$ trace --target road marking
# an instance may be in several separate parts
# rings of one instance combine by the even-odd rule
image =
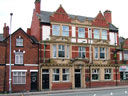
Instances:
[[[125,92],[126,95],[128,92],[126,91]]]
[[[110,95],[112,96],[113,94],[111,91]]]

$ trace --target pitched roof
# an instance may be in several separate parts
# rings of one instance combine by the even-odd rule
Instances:
[[[118,32],[118,28],[114,26],[114,25],[110,23],[109,26],[109,30],[112,31]]]
[[[3,41],[5,38],[4,39],[3,34],[0,34],[0,41]]]
[[[42,23],[50,23],[50,17],[54,12],[45,11],[41,11],[40,15],[38,15],[41,20]],[[96,18],[83,16],[75,15],[68,14],[68,16],[72,19],[76,19],[76,17],[79,21],[84,22],[86,18],[87,19],[90,21],[94,20]],[[113,31],[118,32],[118,28],[114,26],[114,25],[109,23],[109,30]]]

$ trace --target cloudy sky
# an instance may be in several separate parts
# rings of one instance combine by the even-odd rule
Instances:
[[[107,9],[112,11],[112,22],[115,26],[119,28],[119,35],[124,37],[127,38],[128,38],[128,30],[127,32],[128,23],[127,25],[128,19],[128,0],[41,0],[41,10],[50,11],[56,11],[58,7],[59,7],[61,3],[66,12],[70,14],[86,16],[91,17],[95,17],[98,13],[100,10],[102,13]],[[4,22],[5,24],[6,22],[9,27],[10,21],[10,13],[13,12],[12,27],[12,32],[13,32],[19,28],[21,27],[25,31],[30,27],[31,23],[33,10],[34,8],[34,4],[35,0],[0,0],[0,33],[4,32],[3,31]]]

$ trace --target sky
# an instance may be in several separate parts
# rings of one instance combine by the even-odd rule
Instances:
[[[57,10],[60,5],[60,3],[68,14],[78,15],[90,17],[96,17],[100,10],[102,13],[106,10],[111,10],[112,12],[112,22],[118,29],[119,27],[119,36],[121,36],[127,38],[128,38],[127,30],[128,24],[127,25],[128,19],[128,0],[41,0],[41,10],[45,11],[49,11],[53,12]],[[0,0],[0,33],[3,33],[3,27],[5,22],[6,24],[6,25],[10,26],[10,13],[13,13],[12,20],[12,33],[18,29],[18,28],[22,28],[25,32],[27,29],[28,28],[30,28],[32,19],[33,11],[33,10],[35,6],[34,4],[35,0]]]

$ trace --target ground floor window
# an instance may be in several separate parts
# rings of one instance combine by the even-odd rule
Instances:
[[[107,80],[111,80],[111,73],[112,73],[111,69],[104,69],[104,79]]]
[[[69,81],[69,69],[64,69],[62,70],[63,74],[63,81]]]
[[[59,81],[60,70],[58,69],[53,69],[53,81]]]
[[[120,79],[123,80],[128,80],[128,72],[120,72]]]
[[[99,69],[92,69],[92,80],[99,80]]]
[[[13,84],[26,84],[26,72],[13,72]]]

